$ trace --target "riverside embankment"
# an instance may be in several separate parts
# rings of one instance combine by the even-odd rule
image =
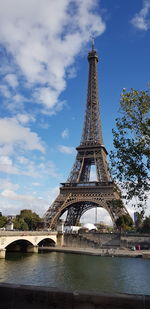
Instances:
[[[64,247],[43,247],[39,248],[40,251],[55,252],[60,252],[78,254],[82,254],[99,256],[103,256],[122,257],[135,257],[133,258],[139,257],[150,258],[150,250],[137,250],[133,251],[129,249],[118,249],[120,248],[114,249],[100,249],[90,248]]]
[[[64,243],[65,247],[85,248],[106,249],[125,249],[129,250],[133,247],[138,248],[145,250],[150,249],[150,234],[137,234],[115,233],[101,233],[97,232],[93,233],[92,232],[88,232],[88,233],[77,234],[73,233],[71,234],[65,233],[64,236]]]
[[[150,258],[150,234],[131,234],[109,233],[101,233],[97,232],[95,233],[90,232],[86,233],[79,234],[73,233],[72,234],[66,233],[64,235],[64,245],[61,247],[58,246],[54,247],[49,247],[42,249],[44,250],[69,253],[82,254],[102,256],[130,257],[139,257]],[[137,249],[139,250],[132,250]]]

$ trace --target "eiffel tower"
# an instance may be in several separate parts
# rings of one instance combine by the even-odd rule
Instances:
[[[112,180],[109,170],[107,160],[107,154],[108,154],[103,142],[99,105],[97,68],[98,60],[98,56],[94,46],[94,42],[92,42],[92,49],[88,54],[89,69],[87,97],[85,119],[80,145],[76,148],[77,154],[75,162],[66,183],[61,183],[60,192],[56,199],[44,215],[44,221],[53,229],[55,229],[58,221],[63,213],[67,211],[67,217],[66,215],[65,225],[70,226],[77,225],[82,215],[91,208],[101,207],[107,210],[113,222],[114,226],[117,219],[121,216],[128,213],[124,206],[121,207],[112,202],[121,199],[121,194],[118,188]],[[90,181],[90,173],[92,165],[95,165],[97,180],[95,181]]]

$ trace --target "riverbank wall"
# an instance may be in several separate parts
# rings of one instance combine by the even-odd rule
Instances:
[[[66,247],[70,247],[70,246],[74,247],[83,248],[107,249],[114,248],[112,249],[119,248],[126,248],[128,249],[134,246],[143,250],[145,250],[150,249],[150,234],[132,234],[108,233],[102,233],[94,232],[96,233],[87,232],[89,233],[75,234],[64,234],[64,246]]]
[[[6,284],[2,283],[4,284],[0,284],[0,308],[5,309],[41,309],[104,309],[118,309],[150,309],[150,295],[119,294],[96,293],[92,292],[69,291],[59,290],[55,288],[42,287],[32,286],[16,285],[12,284]]]

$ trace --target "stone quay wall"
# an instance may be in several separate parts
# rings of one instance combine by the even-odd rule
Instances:
[[[102,248],[108,249],[111,248],[131,248],[132,246],[136,246],[140,245],[141,250],[142,249],[150,249],[150,234],[141,234],[139,235],[135,234],[135,235],[115,233],[101,233],[95,232],[97,233],[93,233],[87,232],[89,233],[75,234],[64,234],[64,246],[68,247],[71,246],[79,248],[97,248],[95,249]]]
[[[42,287],[32,286],[28,286],[9,284],[0,284],[0,308],[5,309],[41,309],[105,309],[150,309],[150,295],[117,294],[97,293],[91,292],[65,291],[59,290],[55,288]]]

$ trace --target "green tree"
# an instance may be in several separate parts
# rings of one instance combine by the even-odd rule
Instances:
[[[21,210],[19,215],[17,215],[15,220],[14,221],[14,227],[15,229],[24,230],[35,230],[37,229],[40,222],[41,222],[41,218],[34,212],[31,211],[33,210],[23,209],[25,210]]]
[[[137,231],[140,231],[141,227],[143,223],[144,217],[144,210],[140,211],[142,212],[136,212],[136,217],[135,226]]]
[[[141,229],[140,227],[140,232],[146,233],[150,233],[150,216],[148,217],[146,217],[143,222]]]
[[[40,217],[34,212],[31,211],[33,210],[24,209],[26,210],[21,210],[20,215],[20,217],[24,219],[24,220],[28,226],[29,230],[36,230],[37,226],[39,225],[37,224],[41,222],[41,221]]]
[[[6,225],[7,221],[7,218],[6,217],[1,215],[0,218],[0,228],[2,228]]]
[[[18,217],[20,216],[16,216],[16,218],[14,220],[14,229],[19,230],[23,230],[21,231],[28,230],[29,229],[27,223],[23,220],[25,219]]]
[[[133,228],[133,221],[131,217],[129,216],[131,215],[125,214],[127,215],[123,215],[119,217],[116,221],[116,225],[120,230],[120,231],[124,230],[122,231],[127,231]]]
[[[149,117],[150,105],[150,97],[148,91],[140,91],[133,89],[129,92],[124,89],[121,96],[120,105],[120,109],[121,117],[116,119],[116,129],[113,129],[113,138],[114,150],[112,151],[110,156],[111,160],[112,172],[115,178],[119,183],[122,188],[126,192],[126,196],[127,201],[131,200],[133,197],[138,201],[136,206],[141,207],[146,203],[147,197],[147,193],[150,187],[149,183],[150,152],[149,148],[150,140],[150,121]]]

